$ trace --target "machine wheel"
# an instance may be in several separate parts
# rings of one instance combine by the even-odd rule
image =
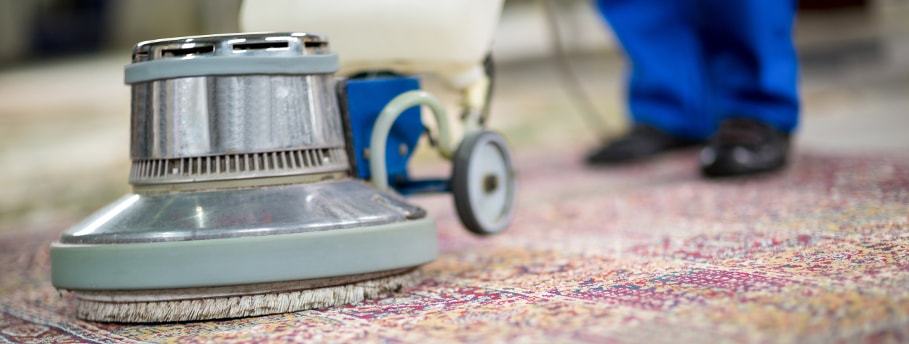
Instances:
[[[483,235],[495,234],[504,230],[510,222],[514,211],[515,185],[514,171],[509,150],[502,135],[491,131],[481,130],[466,135],[454,154],[451,186],[456,210],[463,225],[473,233]]]

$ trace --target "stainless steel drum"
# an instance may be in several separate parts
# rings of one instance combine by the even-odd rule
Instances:
[[[244,35],[218,35],[160,40],[139,43],[133,50],[133,64],[126,68],[126,80],[132,87],[131,157],[133,161],[130,183],[140,185],[253,178],[345,171],[347,167],[343,132],[331,73],[337,69],[337,56],[329,52],[325,37],[311,34],[248,34]]]

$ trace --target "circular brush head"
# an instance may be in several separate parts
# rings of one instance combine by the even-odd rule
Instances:
[[[365,299],[381,297],[413,286],[421,280],[421,274],[414,268],[375,273],[310,280],[217,287],[169,289],[142,291],[73,291],[78,317],[85,320],[128,323],[150,323],[207,320],[256,316],[322,308],[359,302]]]

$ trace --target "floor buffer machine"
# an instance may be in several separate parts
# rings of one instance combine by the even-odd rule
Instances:
[[[409,203],[403,196],[431,192],[452,192],[458,216],[466,228],[477,234],[495,234],[506,228],[514,211],[515,181],[509,150],[502,136],[484,128],[490,87],[489,68],[483,69],[480,55],[464,73],[451,73],[462,78],[464,132],[460,140],[453,139],[444,105],[433,95],[421,89],[418,78],[407,74],[408,68],[362,68],[341,78],[343,49],[335,53],[327,37],[316,33],[264,32],[172,38],[137,43],[124,77],[131,90],[131,192],[66,231],[51,247],[52,283],[75,300],[77,318],[109,322],[164,322],[215,319],[272,314],[350,303],[400,290],[419,281],[417,267],[437,258],[436,224],[425,210]],[[413,180],[406,170],[420,137],[432,131],[433,147],[453,165],[450,177],[433,180]],[[436,125],[428,131],[420,115],[425,106]],[[502,2],[490,1],[489,18],[497,19]],[[486,37],[476,44],[488,52],[492,23]],[[255,16],[254,10],[244,7],[244,13]]]

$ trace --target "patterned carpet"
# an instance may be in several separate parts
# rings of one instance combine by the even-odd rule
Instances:
[[[456,341],[503,342],[905,342],[909,341],[909,154],[874,154],[848,157],[802,152],[786,172],[757,179],[706,181],[697,177],[694,152],[684,152],[634,166],[608,169],[587,169],[579,165],[580,150],[530,154],[519,157],[520,210],[510,231],[494,238],[475,238],[460,228],[447,195],[415,199],[439,220],[441,258],[423,268],[426,281],[397,295],[343,307],[237,320],[139,326],[82,322],[72,318],[70,305],[49,284],[47,246],[66,225],[12,232],[0,235],[0,342],[220,342],[297,341],[439,342]]]

